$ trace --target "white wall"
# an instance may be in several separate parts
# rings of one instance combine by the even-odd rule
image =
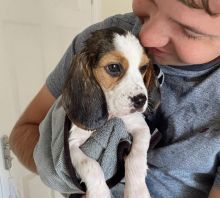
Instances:
[[[121,14],[129,12],[133,11],[132,10],[132,0],[101,0],[101,18],[103,19],[109,16],[111,16],[117,14]]]

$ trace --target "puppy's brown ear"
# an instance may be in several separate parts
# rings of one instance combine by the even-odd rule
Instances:
[[[67,80],[64,86],[62,98],[62,103],[67,115],[72,122],[79,127],[88,130],[93,130],[98,128],[104,125],[107,120],[108,116],[107,106],[104,94],[101,88],[97,82],[94,76],[92,71],[92,67],[90,66],[86,56],[83,52],[80,54],[75,56],[72,63]]]
[[[151,113],[157,112],[156,111],[158,107],[159,107],[161,98],[160,89],[160,84],[157,73],[159,72],[157,70],[160,68],[154,68],[153,63],[152,65],[151,61],[147,69],[146,73],[144,77],[144,82],[146,87],[148,91],[149,101],[149,107],[146,113],[146,114]]]

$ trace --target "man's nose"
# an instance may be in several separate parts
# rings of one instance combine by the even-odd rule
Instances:
[[[140,31],[139,36],[141,42],[144,47],[162,47],[166,46],[169,42],[170,41],[169,34],[169,30],[165,22],[155,19],[150,20],[150,19],[143,23]]]

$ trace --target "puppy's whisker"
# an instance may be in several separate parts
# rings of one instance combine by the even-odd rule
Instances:
[[[152,108],[148,107],[146,111],[148,112],[152,112],[153,111]]]
[[[154,107],[153,103],[149,100],[147,110],[150,112],[152,112]]]

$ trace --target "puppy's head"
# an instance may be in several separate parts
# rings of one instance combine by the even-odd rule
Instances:
[[[93,130],[102,126],[107,120],[109,116],[121,116],[138,111],[140,112],[144,112],[148,105],[148,93],[143,79],[145,78],[147,70],[152,70],[149,59],[145,52],[144,48],[140,44],[138,40],[135,36],[128,32],[118,28],[109,28],[96,31],[86,40],[85,45],[81,53],[76,55],[73,60],[67,81],[66,81],[63,93],[63,106],[68,116],[73,123],[82,128],[89,130]],[[156,76],[150,75],[150,79]],[[150,88],[152,86],[146,85]]]

